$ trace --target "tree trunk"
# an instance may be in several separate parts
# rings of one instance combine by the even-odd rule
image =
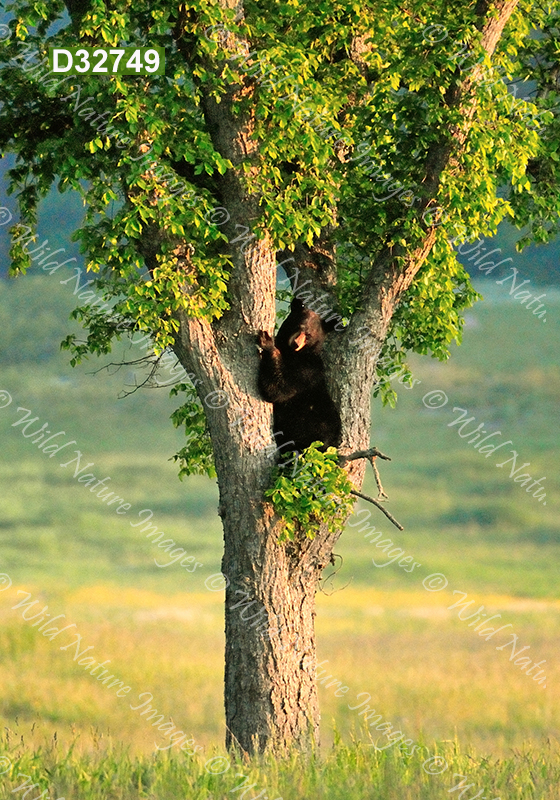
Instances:
[[[322,528],[313,540],[277,544],[282,524],[262,494],[270,485],[276,458],[272,456],[271,420],[272,406],[260,400],[256,386],[259,362],[255,335],[245,331],[222,338],[219,352],[210,326],[203,321],[186,318],[181,319],[181,338],[175,349],[183,365],[202,379],[198,390],[202,401],[212,392],[223,391],[229,400],[222,408],[206,408],[213,444],[220,494],[219,512],[223,522],[225,547],[222,568],[227,584],[225,618],[226,644],[225,694],[227,747],[238,747],[249,753],[268,749],[283,750],[295,742],[304,747],[318,743],[319,713],[315,679],[316,657],[314,626],[316,592],[323,568],[328,564],[340,532],[332,534]],[[328,359],[331,389],[340,406],[344,423],[344,449],[359,449],[369,445],[370,396],[374,370],[374,354],[362,355],[348,344],[352,334],[331,334],[334,346]],[[261,291],[260,302],[253,302],[253,331],[261,326],[272,332],[274,325],[274,296],[267,285],[266,292]],[[350,477],[359,489],[365,469],[362,462],[349,463]],[[261,255],[253,260],[253,269],[269,262]]]
[[[258,82],[248,74],[219,97],[207,75],[223,71],[226,61],[209,55],[211,48],[197,46],[213,16],[180,2],[175,9],[175,43],[196,86],[197,107],[202,113],[215,150],[233,165],[223,173],[192,177],[192,185],[208,196],[208,176],[217,208],[226,208],[229,222],[220,228],[227,240],[220,245],[231,260],[228,294],[229,311],[213,323],[178,312],[179,332],[174,349],[183,366],[197,377],[197,392],[205,408],[214,449],[225,543],[223,570],[227,580],[225,698],[227,726],[226,744],[250,752],[284,748],[295,742],[312,744],[318,740],[319,714],[315,682],[314,600],[321,574],[341,533],[321,529],[313,540],[277,544],[282,525],[262,493],[269,487],[275,459],[270,457],[272,406],[260,400],[257,390],[258,356],[255,336],[260,329],[273,333],[275,320],[276,252],[270,237],[259,229],[259,240],[254,239],[255,224],[262,216],[256,180],[263,153],[255,131],[263,122],[251,102]],[[434,244],[436,227],[427,222],[426,234],[410,252],[393,236],[364,279],[350,324],[342,333],[330,334],[325,351],[328,384],[343,421],[343,451],[366,449],[370,443],[370,401],[375,367],[394,309]],[[456,81],[441,99],[443,112],[454,108],[462,121],[448,129],[437,123],[440,134],[426,161],[419,212],[435,207],[441,176],[464,146],[477,108],[472,90],[485,68],[481,65],[464,75],[457,69]],[[310,246],[299,244],[284,260],[300,271],[299,284],[309,278],[314,291],[336,303],[336,259],[333,232],[338,212],[333,208],[331,221]],[[138,249],[150,269],[157,267],[156,255],[174,251],[177,269],[185,274],[184,292],[194,291],[195,278],[207,279],[193,267],[191,243],[154,224],[145,226]],[[518,0],[477,0],[474,9],[482,47],[491,57]],[[274,50],[274,36],[252,24],[254,42],[224,33],[219,46],[226,56],[250,55],[253,47]],[[355,36],[350,55],[366,80],[374,80],[363,55],[372,44],[365,30]],[[65,0],[76,30],[91,0]],[[349,462],[348,473],[357,489],[361,488],[365,463]],[[234,11],[238,20],[243,18],[243,0],[217,0],[217,5]],[[135,202],[136,182],[121,182],[131,206]],[[313,186],[300,197],[312,202]],[[204,158],[206,143],[201,136],[200,157]],[[275,169],[286,166],[269,156]],[[343,164],[343,151],[332,155]],[[153,192],[148,202],[159,202]],[[369,342],[362,347],[364,330]],[[206,255],[216,251],[213,242]]]
[[[279,751],[294,742],[304,746],[319,740],[319,712],[315,683],[316,657],[314,625],[316,592],[323,568],[328,564],[338,535],[321,530],[314,540],[277,544],[281,526],[270,504],[261,502],[262,492],[270,483],[271,459],[260,465],[232,455],[230,449],[227,468],[224,463],[219,471],[220,509],[223,521],[225,546],[222,569],[228,584],[226,592],[226,652],[225,697],[228,746],[238,746],[247,752],[260,751],[272,747]]]
[[[225,550],[222,569],[230,583],[226,591],[226,654],[225,691],[227,746],[238,746],[249,753],[272,747],[280,750],[292,743],[304,745],[319,738],[319,710],[314,676],[316,663],[314,624],[315,594],[323,563],[317,555],[300,555],[297,548],[277,544],[279,528],[270,509],[259,504],[247,504],[242,494],[252,483],[250,476],[239,474],[233,481],[231,473],[220,492],[224,515]]]
[[[277,544],[281,525],[270,504],[262,501],[263,490],[269,486],[274,458],[245,458],[231,452],[231,443],[217,459],[220,494],[220,509],[223,521],[225,546],[222,570],[229,583],[226,593],[226,657],[225,690],[227,746],[240,746],[247,753],[272,748],[282,750],[294,743],[307,747],[318,744],[320,716],[316,689],[315,596],[323,570],[331,560],[333,548],[341,532],[329,533],[323,526],[314,539]],[[369,411],[373,366],[369,356],[351,373],[347,359],[338,372],[337,392],[345,420],[345,444],[351,449],[368,446],[369,442]],[[354,462],[350,465],[352,482],[359,488],[363,480],[364,464]],[[369,378],[365,373],[364,364],[371,365]],[[267,414],[270,404],[261,403]]]

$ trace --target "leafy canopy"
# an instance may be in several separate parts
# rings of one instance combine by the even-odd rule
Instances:
[[[438,225],[434,247],[394,314],[385,348],[385,361],[401,363],[409,350],[446,358],[450,341],[461,337],[461,312],[477,298],[467,274],[456,258],[452,243],[492,235],[505,215],[527,228],[527,237],[543,242],[559,229],[559,120],[555,107],[558,100],[559,6],[521,0],[491,60],[482,52],[475,13],[480,4],[383,0],[364,2],[247,0],[242,20],[216,2],[200,0],[187,4],[158,0],[124,0],[72,3],[72,18],[61,1],[33,2],[17,0],[9,5],[11,35],[1,43],[0,101],[0,147],[18,155],[10,175],[11,191],[17,192],[22,221],[14,227],[13,273],[24,273],[31,263],[22,233],[35,228],[38,202],[56,181],[59,191],[77,190],[87,210],[77,234],[98,290],[113,307],[110,315],[87,304],[76,312],[89,332],[86,342],[67,340],[76,361],[91,352],[108,353],[114,340],[132,330],[150,331],[157,353],[173,344],[180,308],[193,316],[216,321],[229,306],[228,279],[232,264],[223,224],[230,212],[223,207],[220,177],[235,168],[219,149],[205,109],[208,98],[233,103],[234,113],[251,122],[257,146],[235,169],[237,177],[260,201],[253,232],[257,238],[267,234],[279,250],[302,244],[312,246],[326,228],[338,243],[335,293],[341,314],[351,317],[378,256],[391,247],[410,253],[422,243],[431,224]],[[47,74],[47,48],[79,45],[107,47],[159,45],[166,49],[166,75],[142,76],[87,75],[64,78]],[[448,99],[479,63],[485,71],[470,93],[477,106],[466,145],[439,177],[437,198],[430,198],[425,176],[431,153],[462,124],[464,109]],[[204,430],[204,408],[191,390],[187,405],[176,413],[176,423],[192,420],[197,433],[192,450],[183,453],[185,471],[213,469]]]

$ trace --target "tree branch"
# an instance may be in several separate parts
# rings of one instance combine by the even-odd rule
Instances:
[[[367,501],[371,503],[381,510],[384,515],[400,530],[404,530],[403,526],[384,508],[380,502],[366,495],[355,490],[351,490],[350,493]]]
[[[357,451],[348,455],[339,455],[339,465],[343,466],[346,462],[364,458],[368,459],[375,458],[379,456],[381,459],[391,461],[390,457],[384,454],[375,447],[364,450]]]
[[[423,241],[410,255],[400,246],[388,247],[382,252],[371,270],[362,295],[363,325],[372,321],[382,324],[382,330],[386,330],[398,300],[409,287],[433,246],[436,236],[436,226],[429,226]],[[441,141],[431,148],[426,160],[425,175],[422,184],[424,191],[422,200],[419,206],[419,213],[423,213],[430,205],[435,203],[443,171],[448,167],[466,142],[470,129],[469,123],[476,112],[476,101],[472,96],[472,88],[483,74],[484,68],[480,63],[472,70],[470,75],[455,86],[445,99],[448,108],[458,108],[462,110],[463,121],[461,125],[442,131]],[[481,45],[489,56],[493,54],[507,23],[518,4],[519,0],[502,0],[490,9],[490,2],[481,0],[475,9],[480,16],[479,28],[482,32]],[[405,257],[404,267],[398,267],[398,261]],[[487,18],[488,13],[493,14]]]

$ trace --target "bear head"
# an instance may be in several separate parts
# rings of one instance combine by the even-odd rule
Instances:
[[[324,323],[316,312],[306,308],[301,300],[294,298],[291,303],[289,314],[282,324],[275,338],[276,347],[283,353],[293,353],[297,352],[318,353],[322,346],[327,332],[332,330],[333,326]]]

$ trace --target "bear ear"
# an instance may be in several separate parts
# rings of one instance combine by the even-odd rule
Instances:
[[[290,313],[302,313],[305,308],[303,301],[298,298],[293,297],[290,307]]]

